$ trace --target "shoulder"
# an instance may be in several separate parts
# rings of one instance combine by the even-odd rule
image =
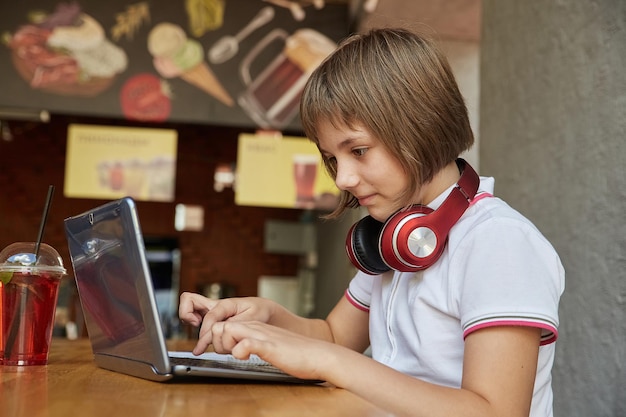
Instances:
[[[527,218],[500,198],[491,195],[491,197],[483,198],[470,206],[452,230],[451,235],[454,233],[453,239],[458,240],[472,238],[480,239],[481,241],[494,240],[506,240],[513,238],[517,235],[526,236],[545,244],[549,244],[547,240],[536,226]]]
[[[498,275],[505,272],[509,275],[524,275],[538,272],[549,273],[557,282],[562,281],[564,273],[560,258],[554,247],[535,225],[527,218],[497,197],[483,198],[470,207],[451,231],[448,242],[451,268],[458,268],[460,273],[471,264],[476,265],[476,271],[482,271],[486,274],[490,271]]]
[[[477,228],[490,229],[494,233],[510,231],[510,229],[525,229],[532,233],[542,234],[540,232],[531,221],[500,198],[494,195],[495,181],[493,177],[481,177],[479,189],[469,207],[451,231],[460,237],[472,232]]]

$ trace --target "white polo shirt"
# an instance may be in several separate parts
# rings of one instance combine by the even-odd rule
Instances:
[[[369,334],[373,358],[397,370],[429,382],[457,388],[461,386],[465,335],[488,326],[515,325],[540,327],[543,331],[530,417],[552,416],[551,370],[554,358],[554,342],[557,337],[559,299],[564,289],[564,270],[556,251],[531,222],[497,197],[482,198],[486,193],[493,194],[493,178],[481,178],[479,193],[472,204],[450,231],[447,245],[440,259],[428,269],[415,273],[388,272],[374,277],[360,272],[353,278],[346,293],[348,300],[356,307],[369,312]],[[452,186],[428,205],[436,210],[451,191]]]

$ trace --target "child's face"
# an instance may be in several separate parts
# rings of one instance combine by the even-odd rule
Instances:
[[[398,160],[383,146],[381,142],[358,124],[351,128],[346,126],[334,127],[330,122],[321,122],[318,127],[319,146],[324,158],[336,163],[337,175],[335,181],[338,188],[347,191],[357,198],[360,205],[366,208],[371,216],[377,220],[383,222],[392,214],[399,209],[398,199],[401,194],[409,185],[407,177]]]

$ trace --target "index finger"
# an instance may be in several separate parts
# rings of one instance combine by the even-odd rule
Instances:
[[[211,309],[215,305],[216,301],[195,293],[183,292],[180,297],[179,307],[178,311],[180,320],[196,327],[200,326],[203,320],[203,318]]]
[[[202,324],[199,333],[199,339],[197,344],[193,351],[196,354],[204,352],[209,345],[213,343],[214,329],[214,324],[227,321],[245,321],[250,320],[251,310],[249,303],[242,299],[238,298],[229,298],[217,300],[215,304],[207,311],[202,320]]]
[[[207,312],[203,315],[201,328],[199,334],[200,338],[206,337],[206,336],[211,334],[211,330],[214,324],[228,319],[237,315],[238,311],[237,304],[230,299],[220,299],[215,302]]]

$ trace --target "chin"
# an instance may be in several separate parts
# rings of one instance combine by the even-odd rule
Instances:
[[[383,223],[390,217],[392,213],[386,214],[388,213],[381,213],[380,211],[374,210],[368,210],[368,213],[371,217],[380,222]]]

